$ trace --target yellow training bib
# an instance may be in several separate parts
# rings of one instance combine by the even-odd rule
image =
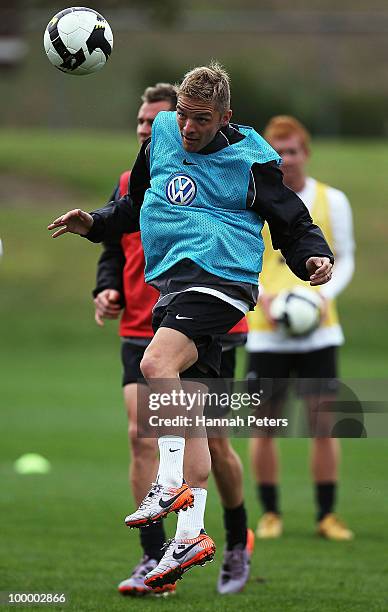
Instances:
[[[313,290],[319,291],[319,287],[312,287],[294,275],[287,265],[280,251],[273,249],[267,223],[261,231],[265,246],[262,271],[260,275],[260,284],[268,295],[279,293],[282,290],[290,290],[295,286],[299,285],[307,287]],[[328,194],[328,186],[320,182],[316,182],[316,193],[311,212],[311,216],[314,223],[320,227],[333,252],[332,226],[330,216]],[[248,321],[250,331],[268,331],[272,329],[265,317],[262,309],[259,304],[253,312],[248,313]],[[328,300],[328,314],[325,320],[321,325],[323,327],[330,327],[339,323],[335,300]]]

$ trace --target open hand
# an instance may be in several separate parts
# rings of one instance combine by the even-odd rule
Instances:
[[[93,217],[89,214],[79,209],[74,209],[62,215],[56,219],[49,225],[47,229],[50,230],[57,228],[62,228],[52,233],[52,238],[58,237],[65,233],[72,233],[84,236],[89,232],[93,224]]]

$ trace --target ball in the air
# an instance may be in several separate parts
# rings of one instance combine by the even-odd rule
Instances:
[[[113,34],[108,22],[99,13],[92,9],[84,7],[70,7],[56,14],[49,22],[44,34],[44,47],[49,61],[58,69],[68,74],[79,75],[86,75],[102,70],[110,56],[113,46]]]

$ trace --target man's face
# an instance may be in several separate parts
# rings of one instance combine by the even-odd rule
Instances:
[[[305,173],[305,166],[309,156],[309,153],[302,143],[299,135],[295,134],[284,138],[275,138],[270,141],[271,146],[278,152],[282,159],[281,169],[283,170],[285,184],[292,181],[293,177],[299,177]]]
[[[198,152],[211,142],[220,128],[228,123],[231,117],[231,110],[221,113],[215,108],[214,104],[182,95],[178,97],[177,110],[177,121],[182,140],[183,147],[188,152]]]
[[[139,144],[141,144],[151,136],[151,130],[153,121],[158,113],[161,111],[169,111],[173,110],[169,101],[163,100],[164,101],[153,102],[151,103],[145,102],[140,106],[137,117],[137,136]]]

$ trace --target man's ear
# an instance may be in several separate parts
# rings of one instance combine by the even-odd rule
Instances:
[[[232,110],[228,110],[221,115],[221,125],[224,126],[228,124],[229,123],[232,116]]]

